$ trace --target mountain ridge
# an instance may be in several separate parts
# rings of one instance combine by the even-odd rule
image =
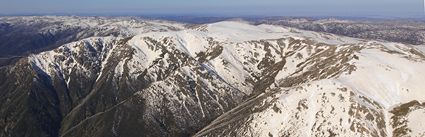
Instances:
[[[409,122],[411,115],[416,116],[418,111],[423,111],[420,102],[424,100],[425,96],[421,95],[421,82],[424,74],[419,72],[424,66],[424,50],[416,46],[403,44],[359,39],[269,25],[251,25],[246,23],[230,21],[186,27],[179,30],[171,30],[156,32],[150,32],[129,36],[92,37],[63,45],[53,50],[31,55],[20,60],[15,65],[3,67],[0,73],[6,79],[0,81],[2,92],[0,96],[3,104],[0,116],[8,120],[0,124],[2,136],[36,135],[41,136],[209,136],[241,136],[245,135],[258,136],[312,136],[349,135],[382,136],[417,134],[424,131],[417,128]],[[33,129],[23,133],[13,132],[23,128],[28,128],[24,121],[37,125],[42,129]],[[12,112],[29,117],[20,117],[8,116]],[[51,120],[51,124],[46,124],[43,119]],[[38,115],[35,110],[48,113]],[[273,123],[271,128],[263,123]],[[310,132],[305,133],[299,129],[305,129]],[[26,101],[34,103],[29,106]],[[417,117],[412,120],[423,120]],[[331,128],[339,125],[342,128]]]

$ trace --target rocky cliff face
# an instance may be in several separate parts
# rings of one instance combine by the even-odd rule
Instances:
[[[184,25],[163,23],[163,28],[183,27],[177,30],[154,31],[118,36],[92,37],[65,44],[55,49],[24,57],[13,65],[0,68],[0,118],[0,136],[167,136],[393,136],[421,135],[424,131],[419,124],[411,121],[423,121],[423,83],[425,77],[421,70],[425,68],[423,48],[401,44],[370,41],[268,25],[253,26],[245,23],[229,21],[202,25]]]

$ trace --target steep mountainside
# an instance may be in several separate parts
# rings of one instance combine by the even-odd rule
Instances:
[[[100,37],[109,36],[131,36],[142,33],[154,31],[166,31],[183,29],[180,24],[165,23],[158,21],[152,21],[148,22],[140,19],[141,18],[119,17],[112,18],[102,17],[74,17],[38,16],[29,17],[0,17],[0,49],[0,66],[10,64],[10,62],[17,58],[33,53],[38,53],[44,51],[53,49],[70,42],[81,40],[85,38],[96,36]]]
[[[13,65],[0,67],[0,136],[60,136],[64,137],[145,136],[410,136],[423,135],[425,131],[421,126],[424,120],[425,100],[424,88],[425,73],[421,72],[425,67],[424,48],[404,44],[372,41],[268,25],[250,25],[246,23],[233,21],[199,25],[185,25],[173,23],[163,23],[160,27],[171,28],[180,25],[180,29],[161,31],[141,31],[128,35],[91,37],[65,44],[57,48],[22,58]]]

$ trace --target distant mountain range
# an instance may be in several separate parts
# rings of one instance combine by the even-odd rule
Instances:
[[[422,35],[411,41],[407,34],[422,34],[420,21],[406,24],[393,22],[369,23],[335,19],[317,20],[300,19],[258,20],[237,19],[203,24],[194,24],[124,17],[87,17],[36,16],[32,17],[0,17],[0,46],[2,58],[11,58],[0,69],[0,137],[36,136],[48,137],[171,136],[373,136],[425,136],[425,90],[425,53],[425,47],[421,45]],[[337,35],[331,33],[347,35],[352,37]]]

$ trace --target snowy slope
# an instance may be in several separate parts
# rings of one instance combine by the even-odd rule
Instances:
[[[33,28],[35,29],[39,29],[40,33],[54,33],[59,31],[73,28],[86,29],[94,29],[98,31],[92,33],[98,33],[110,31],[116,31],[122,35],[133,35],[147,32],[152,31],[159,31],[178,30],[184,28],[183,24],[161,21],[150,20],[150,21],[139,19],[141,18],[123,17],[88,17],[66,16],[35,16],[15,17],[0,17],[1,20],[0,23],[15,25],[25,25],[40,24],[39,28]]]
[[[32,80],[30,84],[41,83],[48,86],[58,97],[59,110],[53,109],[61,112],[59,136],[100,136],[104,135],[125,136],[308,136],[386,136],[421,135],[425,131],[417,121],[423,121],[425,102],[424,86],[425,73],[420,72],[425,69],[425,57],[423,48],[404,44],[358,39],[271,25],[251,25],[243,22],[227,21],[201,25],[189,26],[175,23],[155,21],[145,21],[140,24],[155,24],[146,26],[130,21],[115,19],[101,19],[97,22],[86,22],[85,18],[76,17],[67,24],[72,25],[96,27],[101,26],[121,30],[129,35],[101,37],[93,37],[66,44],[56,49],[29,56],[6,72],[12,72],[10,76],[22,69],[32,73],[26,75]]]

